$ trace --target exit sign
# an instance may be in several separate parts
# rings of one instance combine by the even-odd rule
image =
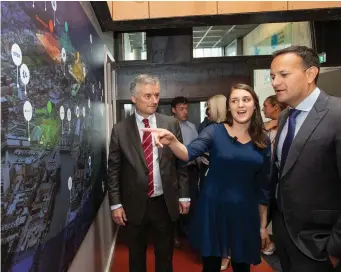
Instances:
[[[319,55],[319,59],[320,63],[325,63],[326,61],[326,53],[324,52],[320,54]]]

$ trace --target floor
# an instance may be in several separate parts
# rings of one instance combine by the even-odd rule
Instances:
[[[182,249],[175,249],[174,254],[173,262],[174,268],[174,272],[185,272],[189,271],[194,272],[201,272],[201,266],[196,260],[193,254],[192,255],[187,245]],[[119,242],[116,246],[113,264],[111,271],[116,272],[128,272],[128,251],[126,246]],[[155,272],[154,263],[154,258],[153,249],[150,245],[147,252],[147,272]],[[272,268],[267,264],[263,261],[260,265],[254,266],[251,268],[251,272],[273,272]],[[224,271],[226,272],[232,272],[232,268]]]

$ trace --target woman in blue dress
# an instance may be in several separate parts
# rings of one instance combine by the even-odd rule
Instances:
[[[219,272],[222,258],[231,256],[233,272],[250,272],[250,264],[259,264],[261,260],[260,256],[261,250],[267,248],[270,242],[266,227],[267,223],[267,205],[268,199],[267,194],[269,185],[268,176],[270,169],[270,159],[271,147],[263,129],[263,125],[258,98],[256,94],[251,87],[245,84],[236,84],[231,89],[227,97],[227,123],[210,125],[201,132],[198,138],[186,146],[179,142],[172,133],[164,129],[142,129],[155,132],[155,142],[160,147],[167,145],[178,158],[184,161],[189,161],[210,150],[210,168],[203,188],[200,194],[189,232],[190,244],[200,252],[203,258],[203,272]]]

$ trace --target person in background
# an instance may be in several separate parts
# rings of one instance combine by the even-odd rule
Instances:
[[[154,139],[150,133],[140,131],[144,127],[161,128],[166,128],[172,131],[178,140],[182,141],[181,131],[178,123],[174,118],[156,113],[160,95],[160,81],[153,75],[140,74],[134,79],[130,86],[131,98],[135,106],[135,113],[113,126],[109,151],[107,177],[108,194],[112,212],[112,217],[116,224],[125,227],[129,236],[129,272],[146,272],[146,255],[149,230],[152,235],[155,253],[155,272],[170,272],[174,270],[172,265],[174,241],[174,223],[178,220],[179,213],[184,214],[188,213],[190,203],[188,185],[188,179],[186,166],[174,156],[169,149],[158,150],[155,144]]]
[[[189,106],[188,99],[182,96],[174,98],[171,103],[172,112],[174,116],[179,122],[184,144],[188,144],[197,138],[198,134],[195,125],[188,120],[188,114]],[[195,160],[194,160],[187,163],[187,167],[189,184],[191,203],[189,214],[181,217],[176,230],[175,239],[175,247],[179,248],[183,247],[178,237],[180,233],[186,233],[186,228],[188,224],[189,218],[192,214],[194,209],[198,193],[199,168]]]
[[[206,115],[209,116],[209,122],[207,122],[206,127],[212,124],[217,124],[222,123],[226,121],[227,112],[226,105],[226,96],[220,94],[212,97],[207,101]],[[205,180],[206,174],[209,168],[209,152],[205,152],[202,157],[200,168],[200,188],[202,188]],[[229,267],[231,259],[229,255],[227,258],[222,258],[221,269],[222,271],[226,270]]]
[[[281,112],[283,110],[287,107],[287,105],[283,103],[278,102],[276,95],[271,95],[264,100],[263,107],[262,111],[263,111],[265,117],[271,119],[271,120],[264,123],[264,128],[270,140],[272,152],[273,152],[274,141],[277,133],[278,125],[278,119]],[[268,255],[273,255],[276,249],[275,245],[271,240],[271,242],[268,248],[263,251],[263,254]],[[268,227],[268,232],[271,236],[272,234],[272,224],[271,221]]]
[[[207,126],[211,123],[209,116],[209,107],[208,109],[207,104],[206,102],[206,106],[205,115],[206,115],[204,119],[199,125],[198,129],[198,133],[199,133]]]
[[[264,132],[258,97],[251,87],[245,84],[235,84],[227,95],[227,112],[226,123],[214,124],[207,127],[200,133],[199,137],[186,146],[177,140],[173,133],[165,129],[144,129],[144,131],[154,132],[156,144],[160,147],[168,146],[181,161],[190,161],[199,156],[204,152],[210,151],[210,169],[207,175],[207,179],[199,195],[197,206],[195,210],[189,233],[191,245],[198,250],[203,258],[203,272],[219,272],[221,268],[222,257],[227,257],[231,254],[233,272],[250,272],[250,264],[259,264],[261,260],[261,249],[267,248],[270,242],[266,227],[267,221],[268,185],[268,175],[270,171],[270,157],[271,149],[269,140]]]
[[[340,271],[341,247],[341,116],[341,99],[328,95],[317,87],[317,81],[320,69],[320,63],[318,55],[313,49],[302,46],[291,46],[284,49],[274,52],[270,70],[272,84],[279,102],[288,104],[288,108],[281,113],[278,124],[278,130],[274,146],[274,152],[271,177],[271,211],[276,249],[276,253],[279,258],[284,272],[299,272],[303,271],[316,272]]]
[[[280,113],[288,106],[284,103],[280,103],[277,99],[276,95],[272,95],[268,97],[264,100],[262,112],[263,111],[265,117],[270,119],[272,119],[264,123],[264,127],[272,144],[272,148],[273,148],[273,144],[277,133],[278,125],[278,120]]]

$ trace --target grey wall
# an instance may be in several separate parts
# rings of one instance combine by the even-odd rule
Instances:
[[[95,272],[106,271],[110,264],[114,242],[114,235],[116,231],[116,227],[113,223],[109,207],[108,197],[107,194],[91,226],[68,271],[71,272]],[[91,6],[90,2],[81,2],[82,7],[94,26],[97,32],[113,56],[113,36],[111,32],[102,33],[96,17]]]
[[[329,68],[327,68],[324,72],[320,74],[318,81],[318,86],[327,93],[334,96],[341,97],[341,68],[329,70]]]

